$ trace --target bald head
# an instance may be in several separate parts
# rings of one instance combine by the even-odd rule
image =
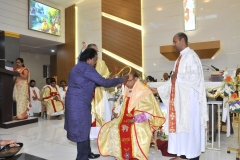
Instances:
[[[186,34],[182,32],[180,32],[176,34],[173,38],[173,45],[177,51],[181,52],[181,51],[187,47],[188,47],[188,38]]]
[[[163,75],[164,81],[167,81],[169,78],[168,72],[167,74],[166,71]]]
[[[88,48],[92,48],[96,50],[98,53],[98,49],[97,45],[92,43],[93,44],[90,44],[86,47]]]
[[[132,71],[129,75],[129,78],[126,84],[126,86],[130,89],[132,89],[138,79],[139,75],[138,74],[136,71]]]

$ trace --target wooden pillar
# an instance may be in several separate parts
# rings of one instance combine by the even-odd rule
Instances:
[[[57,60],[56,64],[57,68],[57,75],[58,83],[62,80],[64,80],[68,82],[68,75],[71,70],[75,64],[75,44],[76,46],[75,37],[77,36],[75,30],[75,15],[76,17],[75,5],[73,5],[65,9],[65,44],[57,46]]]

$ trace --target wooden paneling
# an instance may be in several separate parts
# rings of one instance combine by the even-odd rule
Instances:
[[[50,77],[57,76],[57,55],[51,55],[50,58]]]
[[[102,47],[107,50],[137,65],[142,66],[142,42],[141,31],[125,25],[121,23],[115,21],[104,17],[102,17]]]
[[[118,61],[115,59],[109,56],[104,53],[102,53],[102,57],[106,64],[111,74],[112,75],[117,74],[122,68],[126,66],[126,64],[122,63],[119,61]],[[131,69],[136,71],[138,72],[137,73],[141,74],[142,73],[138,71],[137,70],[133,68]],[[115,71],[115,69],[114,71],[115,66],[119,69]],[[127,70],[127,68],[125,72],[129,71]]]
[[[118,17],[136,24],[141,25],[141,0],[102,0],[102,12],[104,12],[112,15]]]
[[[189,46],[192,49],[197,53],[200,59],[211,59],[217,52],[220,48],[220,41],[211,41],[209,42],[204,42],[190,43]],[[178,57],[180,53],[171,45],[167,45],[165,46],[160,46],[160,53],[164,56],[171,61],[175,61]]]
[[[76,37],[75,30],[75,5],[73,5],[65,9],[65,44],[61,45],[60,45],[56,48],[58,49],[57,54],[57,77],[59,83],[61,80],[65,80],[68,81],[68,75],[70,71],[75,64],[75,35]]]

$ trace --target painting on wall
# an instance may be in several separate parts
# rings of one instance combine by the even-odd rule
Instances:
[[[29,29],[37,31],[54,35],[60,36],[61,27],[60,22],[60,10],[49,6],[34,0],[29,0]]]

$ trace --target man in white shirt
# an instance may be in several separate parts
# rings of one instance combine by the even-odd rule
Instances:
[[[207,106],[203,72],[201,62],[197,54],[193,50],[188,47],[188,38],[186,34],[182,33],[179,33],[174,36],[173,41],[173,45],[176,50],[180,52],[180,55],[175,63],[173,73],[171,76],[171,81],[168,81],[156,89],[152,89],[153,93],[157,93],[158,92],[163,102],[168,109],[168,112],[166,116],[166,129],[169,133],[168,148],[168,152],[172,154],[177,154],[177,157],[170,160],[180,160],[184,159],[195,160],[199,160],[201,152],[205,151],[205,128],[207,127],[208,115],[208,111]]]
[[[169,80],[169,76],[168,73],[165,72],[163,75],[162,83],[163,82],[165,82]]]
[[[30,105],[32,105],[31,109],[28,111],[28,115],[31,116],[33,116],[34,112],[35,113],[39,114],[41,111],[41,106],[40,95],[40,91],[36,86],[35,88],[36,83],[35,80],[31,80],[30,83]]]
[[[62,102],[65,104],[65,99],[68,86],[66,85],[66,81],[64,80],[63,79],[60,83],[59,91]]]

